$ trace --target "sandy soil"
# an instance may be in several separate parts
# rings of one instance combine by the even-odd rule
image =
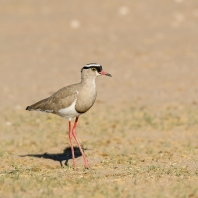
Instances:
[[[1,115],[0,150],[1,166],[0,194],[4,197],[27,197],[27,192],[29,197],[64,197],[65,191],[72,197],[85,197],[108,197],[113,194],[116,198],[122,195],[138,197],[169,197],[173,195],[180,197],[198,197],[196,181],[198,172],[197,157],[198,147],[197,140],[198,118],[197,114],[198,88],[197,84],[198,62],[198,0],[169,0],[159,1],[155,0],[95,1],[68,1],[36,0],[32,1],[18,0],[0,0],[0,91]],[[81,119],[79,127],[79,134],[89,160],[93,167],[93,172],[83,172],[82,158],[78,156],[77,161],[80,168],[79,172],[73,172],[72,168],[60,169],[60,159],[65,159],[66,150],[69,146],[65,133],[67,126],[59,117],[24,111],[26,106],[46,97],[62,87],[80,81],[80,70],[84,64],[91,62],[100,63],[105,71],[112,74],[113,78],[101,77],[97,79],[98,98],[93,108]],[[65,173],[71,181],[67,184],[56,181],[62,186],[62,190],[58,188],[56,183],[52,183],[52,188],[43,178],[55,178],[59,176],[65,181]],[[93,187],[92,193],[80,193],[87,184]],[[30,189],[38,190],[38,183],[44,181],[38,194],[31,193]],[[22,181],[26,178],[28,184],[24,189]],[[106,188],[104,182],[111,182],[112,186]],[[36,155],[22,158],[18,155]],[[134,192],[129,191],[131,184],[134,188]],[[71,185],[80,188],[77,192]],[[76,175],[82,175],[82,182]],[[13,181],[17,181],[16,185],[10,185]],[[170,165],[176,163],[176,168]],[[104,187],[104,191],[99,190]]]

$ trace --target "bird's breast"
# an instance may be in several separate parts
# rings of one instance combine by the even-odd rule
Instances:
[[[77,112],[82,113],[84,113],[90,109],[93,105],[96,99],[97,94],[96,89],[92,90],[90,89],[88,90],[84,90],[83,92],[79,92],[77,99],[75,108]]]

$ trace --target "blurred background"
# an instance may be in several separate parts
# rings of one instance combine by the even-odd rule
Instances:
[[[145,197],[149,198],[158,197],[198,197],[197,179],[198,173],[198,44],[198,0],[60,0],[0,0],[0,155],[0,197],[66,197],[116,197]],[[25,111],[27,106],[49,96],[62,87],[79,82],[81,78],[81,69],[86,63],[100,63],[106,72],[112,74],[112,78],[102,76],[97,79],[98,96],[95,104],[91,110],[80,119],[77,131],[79,140],[84,149],[92,170],[84,170],[82,157],[76,153],[78,170],[73,172],[69,141],[67,137],[67,122],[57,116]],[[69,167],[64,166],[64,162],[69,159]]]
[[[84,64],[94,62],[101,64],[106,72],[112,74],[113,78],[101,77],[97,79],[99,103],[118,105],[136,103],[143,105],[159,105],[177,103],[196,104],[198,96],[197,76],[198,72],[198,0],[128,0],[120,1],[106,0],[94,1],[36,0],[32,1],[22,0],[0,0],[0,98],[1,108],[8,108],[23,109],[28,105],[48,96],[64,86],[75,83],[80,82],[80,71]]]

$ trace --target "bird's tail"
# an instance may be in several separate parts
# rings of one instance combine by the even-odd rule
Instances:
[[[47,98],[45,99],[44,99],[36,103],[26,107],[26,110],[31,111],[36,110],[39,111],[37,110],[42,111],[43,111],[46,109],[44,108],[48,100],[48,98]]]
[[[31,110],[31,106],[27,106],[26,110],[32,111]]]

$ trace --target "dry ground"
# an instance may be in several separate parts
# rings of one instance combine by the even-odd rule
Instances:
[[[1,108],[0,123],[0,197],[6,198],[17,197],[137,197],[198,197],[198,94],[197,80],[198,66],[197,54],[198,50],[198,0],[163,0],[89,1],[37,0],[33,1],[19,0],[0,0],[0,98]],[[95,105],[89,112],[81,116],[77,132],[91,166],[91,170],[84,170],[82,157],[76,148],[77,163],[78,169],[73,171],[71,156],[67,134],[67,121],[53,115],[25,111],[26,106],[46,97],[58,89],[66,85],[78,82],[80,78],[80,70],[84,63],[95,62],[103,65],[104,70],[112,74],[113,78],[103,77],[97,78],[98,97]]]

